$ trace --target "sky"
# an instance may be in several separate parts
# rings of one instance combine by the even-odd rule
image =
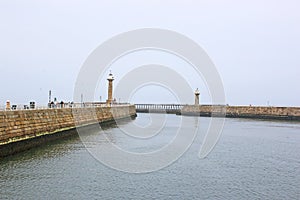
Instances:
[[[0,105],[5,105],[6,100],[10,100],[14,104],[24,104],[34,100],[41,105],[47,104],[49,89],[58,100],[72,101],[75,82],[83,64],[93,50],[107,40],[116,35],[124,32],[141,28],[157,28],[175,31],[188,37],[199,44],[207,53],[215,65],[222,79],[226,96],[226,103],[232,105],[247,105],[300,106],[299,78],[300,74],[300,3],[296,0],[267,0],[263,1],[253,0],[214,0],[160,1],[156,0],[148,1],[129,0],[119,1],[114,0],[110,1],[56,0],[47,1],[29,0],[0,0],[0,67],[1,73],[0,86]],[[174,56],[157,52],[144,52],[131,55],[116,62],[111,68],[116,78],[115,84],[134,66],[147,63],[156,62],[165,63],[177,70],[189,81],[192,88],[199,88],[201,95],[201,103],[210,103],[211,99],[209,92],[202,79],[194,76],[190,70],[180,69],[185,64]],[[155,86],[147,86],[133,94],[132,103],[162,103],[175,102],[176,98],[166,89]],[[107,95],[105,78],[99,82],[98,91],[95,95],[104,100]],[[191,94],[190,101],[185,103],[193,103],[193,94]],[[122,101],[122,97],[115,94],[116,98]],[[122,71],[118,66],[123,66]]]

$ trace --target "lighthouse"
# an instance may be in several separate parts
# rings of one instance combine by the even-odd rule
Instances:
[[[110,73],[107,79],[108,81],[108,98],[106,102],[108,105],[111,105],[113,101],[113,84],[114,78],[112,73],[110,71]]]
[[[195,105],[199,105],[199,97],[200,93],[198,89],[199,88],[196,89],[194,95],[195,93]]]

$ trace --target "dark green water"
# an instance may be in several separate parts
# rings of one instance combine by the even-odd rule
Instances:
[[[300,199],[300,123],[269,121],[260,121],[241,119],[226,119],[224,130],[219,142],[215,148],[207,158],[199,160],[198,155],[204,133],[200,132],[207,128],[209,123],[209,118],[200,118],[200,131],[192,146],[181,158],[171,165],[161,170],[145,174],[131,174],[118,171],[108,168],[92,157],[78,137],[74,137],[60,141],[47,144],[42,147],[36,148],[23,153],[0,160],[0,199],[7,199]],[[112,138],[115,144],[123,146],[132,151],[145,152],[155,149],[169,141],[178,123],[179,116],[167,115],[166,128],[162,130],[160,139],[140,144],[127,139],[118,128],[114,126],[110,127],[105,134]],[[147,114],[140,114],[135,121],[121,123],[124,128],[132,123],[147,124],[148,120]],[[186,129],[192,131],[197,125],[195,117],[188,117],[190,124]],[[98,140],[102,136],[97,136],[94,140]],[[87,134],[92,131],[94,130],[87,130]]]

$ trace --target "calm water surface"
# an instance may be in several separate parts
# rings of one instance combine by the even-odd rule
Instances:
[[[209,123],[210,118],[201,118],[198,125],[197,118],[188,117],[189,125],[185,127],[187,131],[192,131],[196,126],[200,127],[199,134],[191,147],[181,158],[171,165],[161,170],[152,173],[142,174],[130,174],[110,169],[93,158],[82,143],[79,137],[74,137],[61,141],[53,142],[17,155],[0,160],[0,199],[300,199],[300,123],[236,119],[226,119],[224,130],[219,142],[210,155],[204,159],[199,159],[198,155],[204,135]],[[168,143],[173,136],[178,124],[179,116],[173,115],[168,115],[165,127],[160,133],[160,137],[145,143],[135,142],[123,135],[121,130],[112,125],[104,134],[113,139],[114,143],[131,151],[142,152],[152,151]],[[142,125],[149,123],[149,116],[145,114],[139,114],[135,121],[121,123],[120,128],[130,126],[134,123]],[[94,140],[101,140],[101,134],[97,135]],[[96,130],[88,129],[87,134],[91,133]]]

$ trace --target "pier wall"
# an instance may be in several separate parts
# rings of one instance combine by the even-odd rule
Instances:
[[[213,116],[212,115],[218,116],[218,115],[222,116],[222,112],[226,113],[226,117],[239,118],[248,118],[271,119],[295,120],[300,121],[300,107],[274,107],[252,106],[222,106],[202,105],[189,105],[183,107],[181,111],[182,116],[183,115]]]
[[[12,144],[23,142],[20,146],[26,146],[31,147],[30,143],[37,143],[33,141],[37,138],[41,138],[52,135],[58,135],[63,136],[65,131],[73,129],[79,126],[84,126],[92,124],[106,122],[132,116],[136,116],[136,110],[134,105],[122,105],[124,106],[108,107],[78,108],[47,109],[31,110],[7,111],[0,111],[0,157],[9,154],[14,153],[14,150],[9,150],[9,148],[17,149]],[[34,142],[27,142],[32,141]]]

